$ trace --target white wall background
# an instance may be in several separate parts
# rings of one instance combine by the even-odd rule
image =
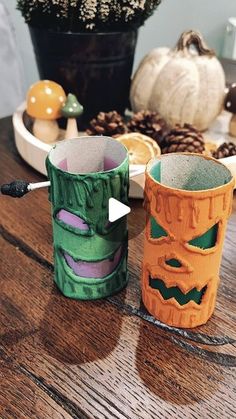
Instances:
[[[148,20],[143,28],[141,28],[137,48],[134,67],[135,68],[142,57],[151,49],[157,46],[174,46],[181,32],[187,29],[196,29],[200,30],[211,47],[213,47],[219,55],[222,47],[224,31],[227,21],[230,16],[236,16],[236,0],[162,0],[162,4],[152,17]],[[31,84],[38,79],[38,75],[29,34],[27,27],[20,13],[15,9],[16,5],[16,0],[1,0],[8,9],[10,13],[10,17],[15,28],[18,47],[22,61],[24,70],[24,92]],[[0,77],[1,75],[1,65],[0,67]]]

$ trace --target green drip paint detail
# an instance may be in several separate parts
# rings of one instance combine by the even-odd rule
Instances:
[[[177,302],[181,305],[184,305],[191,301],[193,301],[200,305],[201,301],[201,300],[206,288],[206,287],[199,291],[195,288],[191,289],[190,291],[185,294],[176,286],[170,287],[168,288],[165,284],[161,279],[151,278],[150,276],[149,281],[149,285],[153,288],[158,290],[161,294],[165,301],[173,297],[175,298]]]
[[[170,266],[172,267],[176,267],[178,268],[182,266],[182,264],[177,259],[171,258],[173,259],[166,260],[166,261],[165,263]]]
[[[53,165],[48,156],[46,160],[46,165],[51,185],[49,189],[49,199],[52,203],[53,209],[53,217],[62,208],[74,213],[80,209],[83,214],[83,218],[91,220],[90,224],[100,235],[105,233],[104,227],[108,220],[108,200],[112,197],[128,205],[129,174],[128,157],[123,161],[121,165],[114,169],[109,171],[93,173],[94,174],[74,174],[66,172]]]
[[[53,226],[54,248],[59,251],[68,253],[74,260],[78,259],[91,262],[110,258],[122,244],[125,249],[128,245],[128,235],[125,216],[123,217],[117,227],[113,229],[106,235],[100,235],[95,233],[92,235],[85,236],[69,230],[62,225],[57,220],[53,220]]]
[[[120,290],[126,286],[128,280],[127,267],[128,238],[127,227],[127,221],[125,217],[107,228],[108,216],[108,200],[112,197],[128,205],[129,171],[128,156],[119,167],[109,171],[82,175],[65,172],[52,164],[48,157],[45,161],[51,185],[49,189],[49,199],[52,205],[55,271],[54,279],[62,293],[67,297],[84,300],[104,298]],[[67,253],[76,260],[82,260],[90,262],[107,259],[112,256],[122,243],[124,251],[123,255],[115,270],[105,278],[86,278],[77,276],[69,266],[64,258],[63,253]],[[63,209],[81,217],[89,225],[90,229],[82,232],[75,228],[57,219],[57,212]]]
[[[127,249],[124,253],[115,271],[106,277],[100,279],[80,277],[74,274],[71,268],[67,264],[61,253],[56,250],[54,251],[55,263],[55,270],[54,279],[58,287],[65,296],[76,299],[85,300],[91,300],[104,298],[118,292],[126,286],[128,281],[127,264]]]
[[[188,243],[191,245],[202,249],[206,249],[214,247],[216,243],[217,239],[218,228],[218,224],[215,224],[215,225],[202,235],[193,239]]]
[[[156,238],[167,237],[168,235],[168,233],[156,222],[155,218],[151,216],[150,218],[151,228],[151,236],[152,238]]]

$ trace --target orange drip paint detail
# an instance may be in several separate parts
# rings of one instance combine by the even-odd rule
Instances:
[[[198,191],[175,190],[156,181],[152,178],[147,169],[146,174],[145,193],[150,206],[150,211],[147,215],[147,221],[144,239],[144,253],[141,283],[143,301],[147,309],[154,317],[163,322],[175,327],[192,328],[206,323],[212,314],[214,310],[219,282],[219,271],[224,237],[228,217],[231,212],[234,179],[223,185],[214,189]],[[175,297],[164,299],[159,289],[153,288],[150,284],[149,278],[159,279],[164,282],[166,289],[178,287],[178,294],[186,295],[192,290],[196,289],[198,293],[202,292],[201,298],[199,302],[190,299],[187,303],[181,305]],[[201,235],[216,223],[220,225],[216,242],[212,248],[208,249],[187,246],[188,242]],[[168,237],[162,237],[161,241],[150,238],[149,222],[150,212],[161,227],[168,233]],[[167,267],[162,261],[167,259],[171,255],[175,255],[176,259],[185,261],[189,268],[188,270]]]

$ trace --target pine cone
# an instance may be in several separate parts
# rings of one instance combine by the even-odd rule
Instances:
[[[152,138],[160,145],[164,135],[167,133],[167,125],[164,119],[156,112],[145,110],[147,111],[140,111],[134,114],[130,121],[128,122],[127,127],[129,132],[138,132],[142,134],[146,135]]]
[[[190,124],[186,124],[182,127],[177,124],[164,138],[161,144],[161,149],[163,154],[165,153],[182,152],[203,153],[205,148],[204,145],[204,140],[202,134]]]
[[[212,153],[213,157],[217,159],[221,159],[222,158],[236,155],[236,144],[235,144],[231,142],[227,143],[225,142],[218,147],[216,151]]]
[[[114,136],[124,134],[126,131],[126,126],[123,118],[118,112],[114,111],[110,111],[109,113],[101,112],[94,118],[90,121],[89,128],[85,131],[89,135],[101,135]]]

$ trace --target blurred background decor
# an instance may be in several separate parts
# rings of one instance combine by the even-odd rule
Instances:
[[[229,133],[232,137],[236,137],[236,83],[233,83],[229,88],[225,98],[224,106],[225,104],[225,110],[231,113],[232,114],[231,119],[229,123]]]
[[[9,13],[5,5],[0,2],[0,64],[1,62],[0,71],[0,90],[1,94],[0,105],[0,118],[11,114],[24,98],[23,83],[23,68],[19,52],[17,46],[15,31],[10,18]]]
[[[226,26],[224,37],[223,47],[222,52],[221,61],[225,72],[227,84],[232,84],[236,79],[236,17],[230,17]]]
[[[171,49],[163,47],[154,49],[144,57],[135,74],[131,86],[130,99],[133,111],[137,112],[143,109],[154,111],[159,111],[160,115],[164,118],[170,126],[187,123],[193,124],[200,130],[206,130],[221,111],[223,106],[225,86],[225,78],[223,69],[213,50],[205,42],[200,32],[190,30],[182,33],[175,48]]]
[[[194,28],[202,33],[207,44],[216,51],[217,57],[221,58],[223,54],[224,37],[229,18],[235,15],[235,0],[227,0],[227,3],[217,0],[198,0],[181,0],[177,1],[169,0],[165,0],[139,30],[139,36],[135,54],[134,65],[134,70],[136,69],[140,61],[151,49],[165,45],[170,48],[174,46],[180,34],[184,31],[190,28]],[[1,3],[8,9],[12,25],[15,28],[18,51],[22,61],[24,72],[23,88],[25,94],[32,83],[36,82],[39,78],[38,70],[36,64],[31,40],[28,28],[20,11],[16,9],[17,0],[0,0]],[[230,81],[232,84],[235,80]]]
[[[63,81],[58,83],[65,92],[61,109],[57,115],[58,121],[52,118],[53,106],[46,106],[46,113],[31,116],[25,102],[7,112],[14,112],[13,122],[17,147],[22,157],[40,172],[45,174],[44,159],[54,142],[54,138],[34,134],[34,126],[39,120],[43,129],[53,123],[58,132],[55,141],[59,141],[67,135],[62,128],[73,126],[73,130],[80,135],[86,130],[95,134],[112,135],[120,141],[124,141],[129,149],[131,169],[142,182],[144,166],[147,160],[160,149],[162,153],[176,149],[202,152],[210,156],[214,153],[236,172],[234,125],[235,125],[235,108],[231,101],[226,100],[227,91],[222,82],[224,76],[217,57],[220,61],[227,60],[234,62],[234,18],[229,17],[235,13],[235,0],[227,0],[227,7],[219,0],[215,0],[213,8],[212,0],[182,0],[178,2],[166,0],[157,8],[160,1],[126,0],[79,0],[47,0],[0,0],[9,9],[12,22],[6,24],[12,31],[14,23],[16,32],[14,54],[20,60],[24,71],[20,81],[24,94],[39,78],[30,33],[38,32],[42,41],[44,32],[48,37],[53,33],[55,37],[52,49],[48,50],[48,38],[41,52],[43,61],[50,64],[56,59],[54,53],[64,60],[63,76],[68,75],[68,84],[77,79],[77,72],[86,71],[86,75],[81,84],[75,82],[75,87],[68,89]],[[168,101],[168,106],[162,107],[163,101],[156,100],[156,96],[151,93],[154,110],[147,106],[140,106],[134,113],[124,109],[128,104],[129,87],[126,89],[122,110],[114,99],[114,95],[120,93],[120,75],[124,75],[122,68],[127,54],[132,61],[138,30],[139,38],[133,68],[137,67],[147,52],[155,48],[164,52],[154,64],[161,67],[173,53],[168,74],[174,85],[180,87],[175,97]],[[81,61],[76,61],[76,56],[67,60],[61,51],[67,52],[73,43],[72,40],[67,48],[62,42],[65,34],[71,41],[77,34],[85,40],[94,38],[89,48],[81,53]],[[131,33],[134,39],[131,56],[126,53],[131,44],[123,38],[122,47],[125,54],[117,59],[116,52],[121,52],[121,46],[113,40],[103,43],[102,37],[125,36]],[[148,83],[156,74],[152,68],[152,60],[150,77],[144,71],[144,78],[139,85],[141,101],[144,99]],[[211,113],[205,124],[197,122],[195,108],[204,109],[203,119]],[[184,76],[179,80],[174,71],[184,63]],[[159,92],[174,95],[168,80],[166,89],[163,84]],[[89,91],[88,105],[80,99],[84,90]],[[11,86],[6,84],[2,102],[7,98],[7,91],[11,92]],[[210,83],[206,81],[206,77],[201,79],[201,71],[207,74],[209,80],[213,80],[209,94]],[[177,49],[172,50],[181,33],[186,34],[187,38],[181,37]],[[156,7],[155,13],[139,31],[139,28]],[[77,119],[84,106],[85,122]],[[93,49],[101,55],[91,63]],[[112,98],[106,110],[102,104],[107,97]],[[43,82],[43,92],[49,95],[50,88]],[[126,78],[127,86],[129,86],[132,65],[130,64],[129,74]],[[103,80],[109,68],[109,83]],[[173,109],[177,112],[178,118],[172,121]],[[47,73],[46,78],[57,82],[56,76],[49,77]],[[195,58],[189,55],[195,45]],[[184,110],[192,114],[193,118],[188,119]],[[225,68],[226,81],[229,86],[228,73]],[[92,76],[98,83],[95,87],[91,80]],[[225,110],[218,114],[223,108],[223,99],[225,99]],[[56,39],[62,35],[59,47]],[[0,74],[4,81],[4,72],[0,68]],[[114,69],[118,77],[112,79]],[[168,76],[162,69],[161,76]],[[101,35],[100,42],[96,44],[97,38]],[[189,27],[193,29],[189,38]],[[189,98],[189,107],[185,97]],[[208,131],[201,133],[208,126]],[[193,33],[199,34],[192,38]],[[191,78],[190,89],[188,83]]]
[[[153,0],[111,1],[103,0],[99,2],[92,0],[72,0],[66,1],[56,0],[52,1],[46,0],[17,0],[17,6],[29,27],[39,71],[40,78],[53,80],[61,84],[67,93],[72,92],[77,96],[79,101],[83,104],[85,110],[82,119],[85,123],[100,111],[107,111],[114,109],[123,113],[128,104],[128,95],[135,50],[137,39],[138,29],[160,4],[161,0]]]

